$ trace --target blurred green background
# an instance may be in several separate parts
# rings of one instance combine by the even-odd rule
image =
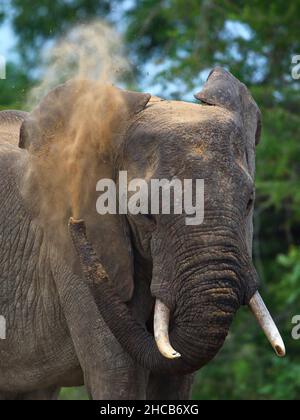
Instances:
[[[284,360],[277,359],[247,309],[242,309],[234,324],[225,346],[215,361],[197,374],[193,394],[193,399],[300,399],[300,342],[292,339],[292,317],[300,313],[300,90],[300,81],[292,78],[292,57],[300,53],[300,0],[275,0],[271,1],[187,0],[32,0],[28,3],[21,0],[0,1],[0,54],[8,57],[7,80],[0,80],[0,105],[2,109],[24,107],[27,92],[43,76],[40,66],[41,52],[63,33],[75,24],[100,17],[111,23],[124,36],[128,55],[135,68],[128,87],[157,94],[169,98],[192,100],[192,94],[199,91],[209,70],[216,64],[226,67],[249,87],[262,111],[263,117],[263,137],[257,151],[257,194],[255,222],[254,259],[261,278],[261,291],[279,326],[286,342],[288,354]],[[86,399],[84,388],[62,390],[61,399]]]

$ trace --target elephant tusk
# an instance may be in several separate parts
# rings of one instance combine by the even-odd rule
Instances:
[[[170,311],[164,303],[157,299],[155,304],[154,321],[154,335],[157,346],[161,354],[165,357],[169,359],[176,359],[181,357],[181,354],[176,351],[171,345],[169,339],[169,332],[168,334],[169,327]]]
[[[250,301],[249,306],[269,341],[276,353],[279,357],[283,357],[286,355],[286,351],[284,343],[280,334],[266,306],[263,300],[258,292],[257,292]]]

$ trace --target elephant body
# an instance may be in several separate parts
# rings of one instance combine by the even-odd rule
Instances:
[[[67,383],[76,370],[80,372],[79,365],[58,296],[48,256],[49,251],[43,237],[43,232],[32,220],[23,202],[20,192],[21,181],[26,163],[26,154],[16,146],[3,142],[0,146],[0,166],[2,182],[0,188],[2,201],[0,213],[1,235],[1,300],[1,313],[6,319],[8,332],[7,339],[0,342],[1,352],[1,369],[0,390],[5,393],[20,394],[30,392]]]
[[[162,100],[148,95],[122,91],[111,87],[101,87],[85,81],[70,82],[53,90],[30,115],[18,114],[11,135],[0,121],[0,236],[0,314],[7,319],[7,340],[0,340],[0,398],[55,398],[60,387],[86,385],[90,396],[95,399],[187,399],[190,395],[193,373],[212,359],[223,344],[233,317],[240,306],[248,303],[257,289],[257,277],[251,261],[255,146],[260,136],[260,112],[245,86],[224,70],[217,68],[211,74],[202,91],[195,96],[204,105]],[[207,187],[205,198],[205,220],[201,226],[184,226],[183,216],[163,215],[98,214],[95,206],[97,199],[96,183],[101,178],[117,179],[118,171],[128,171],[129,178],[205,179]],[[153,340],[153,313],[156,298],[160,300],[171,312],[170,336],[172,344],[180,349],[181,360],[166,360],[160,355]],[[70,216],[85,219],[89,245],[83,236],[73,236],[74,247],[67,227]],[[109,280],[96,279],[102,268]]]

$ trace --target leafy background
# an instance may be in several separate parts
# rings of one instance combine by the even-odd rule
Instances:
[[[0,18],[3,25],[10,25],[13,31],[15,44],[11,52],[7,70],[7,80],[0,80],[0,108],[24,108],[26,93],[39,80],[40,51],[74,24],[99,17],[111,22],[125,36],[127,52],[134,67],[134,77],[128,82],[131,88],[148,91],[165,97],[191,100],[193,93],[199,91],[209,70],[216,64],[226,67],[249,87],[262,111],[264,122],[262,140],[257,150],[257,198],[255,218],[254,261],[261,277],[261,289],[267,303],[272,310],[286,342],[288,354],[282,361],[276,358],[248,311],[243,308],[236,320],[223,350],[214,361],[197,374],[193,394],[194,399],[298,399],[300,395],[300,342],[291,339],[292,317],[300,312],[300,190],[299,186],[300,164],[300,82],[291,78],[292,55],[300,54],[300,1],[275,0],[268,2],[261,0],[244,1],[240,0],[109,0],[32,0],[28,3],[21,0],[0,0]],[[62,389],[61,399],[85,399],[86,395],[84,388]],[[0,55],[5,42],[0,39]]]

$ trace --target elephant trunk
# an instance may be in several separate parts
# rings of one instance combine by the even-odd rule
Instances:
[[[132,358],[145,368],[152,371],[167,372],[175,374],[184,374],[193,372],[208,363],[222,346],[226,336],[234,313],[225,314],[216,306],[209,317],[205,317],[207,321],[201,316],[197,319],[193,319],[194,314],[188,313],[179,319],[175,318],[175,324],[170,334],[170,339],[174,346],[180,350],[182,357],[171,360],[163,356],[158,349],[154,337],[132,315],[127,305],[122,302],[108,278],[92,246],[87,239],[84,221],[75,221],[71,219],[69,227],[71,236],[80,261],[84,276],[95,297],[99,311],[104,320],[125,351],[129,353]],[[203,298],[201,311],[205,311],[208,307]],[[222,299],[215,301],[217,305],[222,305]],[[228,310],[227,302],[223,310]],[[223,328],[221,333],[220,322]],[[189,332],[192,326],[192,333]],[[228,305],[235,306],[230,303]]]
[[[194,372],[209,362],[217,353],[222,346],[226,337],[234,315],[240,304],[237,294],[226,281],[221,285],[222,281],[219,281],[214,290],[210,284],[199,286],[199,282],[191,282],[192,286],[185,291],[186,301],[191,303],[179,307],[174,311],[170,328],[170,341],[173,347],[181,353],[172,359],[167,358],[159,350],[154,338],[143,325],[134,318],[127,305],[122,302],[108,278],[92,246],[87,239],[84,222],[71,220],[69,227],[71,236],[80,261],[84,276],[95,297],[99,311],[104,320],[125,351],[140,365],[152,371],[165,372],[176,374],[185,374]],[[164,325],[163,335],[167,338],[168,326]],[[197,302],[197,311],[194,310],[192,302]],[[168,324],[168,316],[166,316],[164,324]]]

